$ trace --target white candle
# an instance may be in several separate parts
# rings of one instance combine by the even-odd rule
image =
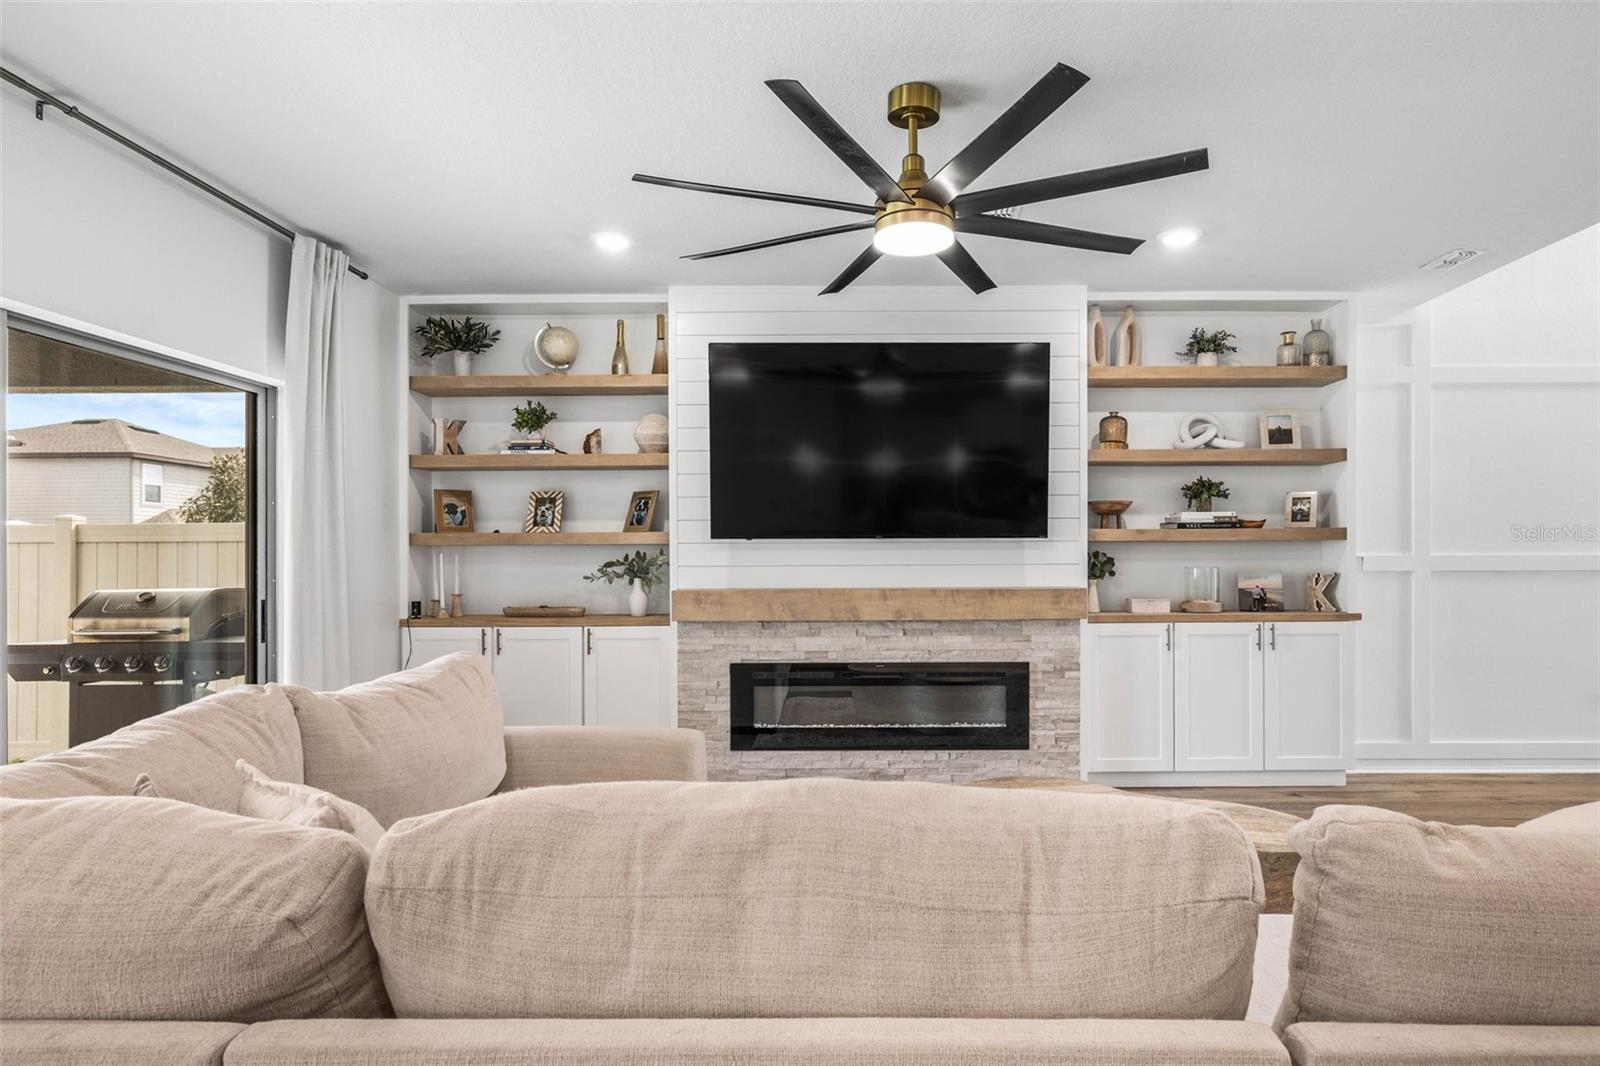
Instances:
[[[454,593],[460,595],[460,552],[454,553]]]
[[[436,598],[441,602],[445,599],[443,590],[444,584],[444,573],[442,552],[436,552],[435,557],[435,567],[434,582]]]

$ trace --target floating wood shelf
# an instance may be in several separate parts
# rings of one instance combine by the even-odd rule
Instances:
[[[1359,613],[1342,612],[1274,611],[1273,612],[1169,613],[1152,614],[1119,612],[1099,612],[1088,614],[1087,621],[1091,623],[1161,623],[1284,622],[1358,622],[1362,617]]]
[[[1167,366],[1096,367],[1090,366],[1087,375],[1088,387],[1113,388],[1265,387],[1317,387],[1345,380],[1349,371],[1345,366],[1312,367],[1242,366],[1205,367]]]
[[[608,470],[666,469],[669,456],[665,453],[567,454],[538,453],[534,454],[469,454],[465,455],[433,454],[411,455],[410,468],[421,470],[456,471],[489,470],[552,470],[559,469]]]
[[[666,395],[668,388],[668,375],[642,374],[620,375],[543,374],[539,375],[518,375],[414,376],[410,378],[410,390],[416,394],[433,397],[495,397],[549,395]]]
[[[1301,465],[1326,465],[1345,462],[1348,457],[1346,448],[1258,449],[1115,449],[1095,448],[1088,451],[1088,464],[1108,466],[1185,466],[1230,465],[1280,466]]]
[[[442,619],[436,618],[401,619],[398,624],[403,628],[476,628],[489,626],[505,628],[520,627],[603,627],[626,626],[664,626],[670,624],[670,617],[661,613],[639,617],[611,614],[590,614],[566,617],[514,617],[497,614],[473,615]]]
[[[557,546],[604,545],[666,545],[669,534],[663,532],[610,532],[504,533],[483,532],[463,533],[410,533],[410,545],[416,547]]]
[[[1274,528],[1248,529],[1235,528],[1223,529],[1092,529],[1088,531],[1089,541],[1134,542],[1256,542],[1287,541],[1341,541],[1347,539],[1347,529],[1339,527],[1290,528]]]

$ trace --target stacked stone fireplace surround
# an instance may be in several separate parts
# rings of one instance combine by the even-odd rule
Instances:
[[[960,783],[985,778],[1015,776],[1077,777],[1080,757],[1080,622],[1079,621],[678,622],[678,725],[699,729],[707,735],[708,775],[712,780],[745,780],[811,776]],[[730,751],[730,662],[830,662],[855,660],[901,662],[1025,661],[1029,663],[1030,739],[1029,750],[902,750]]]

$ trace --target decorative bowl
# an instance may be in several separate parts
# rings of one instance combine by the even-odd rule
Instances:
[[[1258,529],[1263,528],[1266,524],[1266,519],[1241,519],[1240,524],[1240,528],[1251,529]]]

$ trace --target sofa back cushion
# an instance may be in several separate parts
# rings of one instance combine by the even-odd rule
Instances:
[[[290,700],[280,685],[238,687],[134,723],[111,734],[69,750],[0,769],[0,797],[32,799],[86,795],[130,795],[141,772],[149,775],[161,796],[237,814],[241,783],[235,764],[241,757],[278,781],[303,781],[301,736]]]
[[[362,905],[368,853],[352,836],[334,830],[297,828],[223,813],[175,800],[128,797],[78,797],[46,800],[0,800],[0,987],[0,1016],[9,1019],[99,1019],[251,1022],[278,1018],[383,1016],[389,1010]]]
[[[971,789],[945,785],[810,779],[748,783],[614,782],[523,790],[394,826],[378,845],[368,883],[368,915],[397,1014],[404,1017],[811,1017],[829,1016],[1241,1018],[1247,1006],[1262,885],[1256,855],[1240,829],[1218,811],[1133,797]]]
[[[497,687],[483,657],[459,652],[408,670],[326,694],[291,686],[288,691],[299,725],[305,753],[304,783],[333,793],[366,809],[385,827],[403,818],[444,810],[493,794],[506,772],[504,725]]]
[[[1552,1025],[1600,1025],[1600,832],[1459,826],[1421,821],[1395,812],[1357,806],[1325,806],[1288,834],[1301,859],[1294,882],[1295,902],[1288,987],[1275,1024],[1280,1031],[1297,1022]]]

